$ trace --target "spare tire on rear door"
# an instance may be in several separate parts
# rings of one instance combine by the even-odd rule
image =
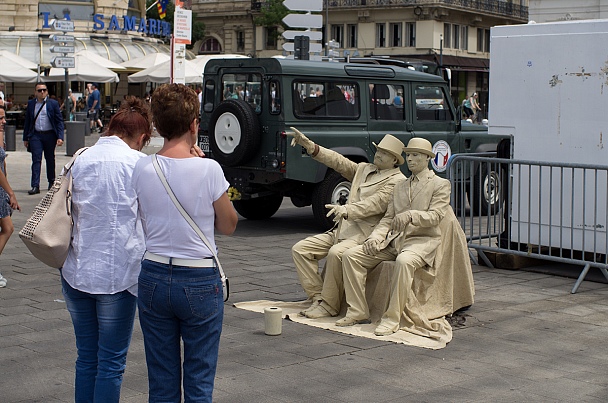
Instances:
[[[215,159],[221,164],[228,166],[236,166],[245,163],[253,157],[259,148],[261,137],[260,125],[256,114],[252,107],[245,101],[237,99],[230,99],[221,103],[211,115],[209,136],[211,150]]]

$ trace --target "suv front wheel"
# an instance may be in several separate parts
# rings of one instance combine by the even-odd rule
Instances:
[[[312,196],[312,204],[313,214],[316,222],[323,230],[327,230],[333,227],[334,223],[331,217],[326,217],[327,211],[325,204],[343,205],[347,203],[350,194],[351,186],[351,182],[344,178],[337,172],[333,170],[329,170],[324,180],[314,188]]]
[[[259,147],[261,139],[261,132],[259,122],[256,114],[252,107],[245,101],[237,99],[229,99],[219,104],[217,108],[213,112],[210,119],[210,145],[214,158],[221,164],[232,167],[245,163],[251,159],[255,154]]]

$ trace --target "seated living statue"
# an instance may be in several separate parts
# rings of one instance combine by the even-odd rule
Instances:
[[[374,333],[378,336],[386,336],[402,329],[420,336],[439,339],[447,324],[444,319],[429,318],[422,304],[435,296],[424,295],[434,281],[436,255],[444,236],[447,243],[456,231],[462,231],[458,225],[451,225],[452,232],[442,234],[440,224],[445,217],[455,218],[450,206],[450,182],[435,175],[427,166],[434,155],[430,141],[420,138],[412,138],[405,149],[407,165],[412,175],[396,185],[383,218],[362,245],[350,249],[343,254],[343,266],[346,301],[348,305],[346,316],[336,322],[336,326],[349,326],[359,323],[368,323],[371,316],[365,294],[367,271],[384,261],[396,261],[391,270],[389,296],[381,320]],[[463,261],[462,253],[467,260],[466,246],[459,254],[459,262]]]
[[[376,147],[374,163],[356,163],[334,151],[322,147],[316,144],[299,131],[292,127],[294,139],[291,146],[299,144],[316,160],[333,169],[352,182],[349,199],[345,205],[325,205],[329,210],[328,216],[334,213],[334,220],[337,224],[333,229],[327,232],[309,237],[295,244],[292,249],[292,254],[300,282],[312,303],[309,308],[300,313],[311,319],[338,315],[344,291],[342,275],[342,253],[346,250],[360,244],[367,238],[383,216],[396,183],[405,178],[398,167],[405,162],[402,155],[403,143],[394,136],[387,134]],[[319,260],[327,257],[324,278],[319,273]]]

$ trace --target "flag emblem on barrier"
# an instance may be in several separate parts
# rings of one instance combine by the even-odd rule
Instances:
[[[159,0],[157,3],[158,14],[159,14],[160,19],[164,19],[166,16],[166,10],[169,0]]]

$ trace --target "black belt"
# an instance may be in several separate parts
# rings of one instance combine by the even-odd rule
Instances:
[[[34,134],[55,134],[55,131],[54,130],[42,131],[38,131],[34,130]]]

